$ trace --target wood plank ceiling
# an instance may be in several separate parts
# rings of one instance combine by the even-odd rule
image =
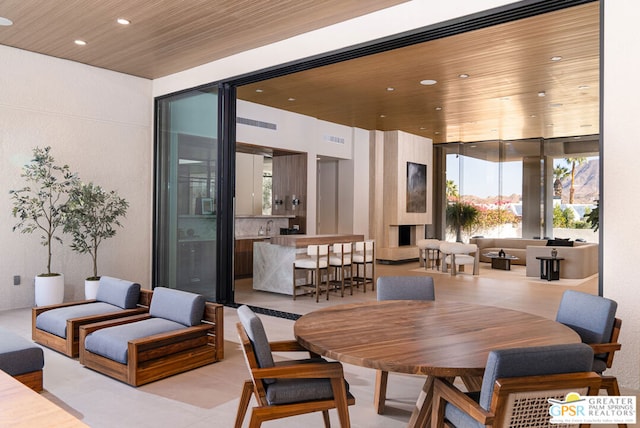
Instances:
[[[585,136],[599,133],[599,4],[595,2],[550,13],[348,61],[243,86],[238,89],[238,98],[362,129],[399,130],[431,138],[437,143]],[[436,80],[437,84],[425,87],[419,83],[426,79]],[[552,61],[552,57],[561,57],[560,61]]]
[[[238,98],[355,127],[384,130],[398,129],[432,138],[437,143],[579,136],[599,133],[599,3],[595,2],[534,17],[256,83],[238,88]],[[174,73],[230,55],[404,2],[399,0],[295,0],[283,1],[261,0],[135,0],[3,0],[0,4],[0,16],[13,20],[14,26],[0,28],[0,44],[11,46],[151,79]],[[131,20],[131,26],[121,26],[114,21],[121,16]],[[425,79],[437,80],[434,86],[423,86],[418,83]],[[73,44],[74,39],[85,39],[88,44],[83,47]],[[562,56],[561,61],[550,61],[553,56]]]
[[[0,44],[92,65],[150,79],[161,77],[237,53],[268,44],[408,1],[405,0],[214,0],[1,0],[0,5],[0,16],[12,20],[15,24],[10,27],[0,27]],[[124,27],[115,21],[119,18],[126,18],[132,23]],[[73,43],[77,38],[86,41],[87,46],[78,46]]]

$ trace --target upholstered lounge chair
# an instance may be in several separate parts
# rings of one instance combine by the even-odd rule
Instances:
[[[43,376],[44,356],[42,348],[34,344],[30,341],[8,330],[0,328],[0,369],[18,380],[35,391],[40,392],[43,388]]]
[[[563,401],[568,393],[575,392],[581,395],[598,395],[600,380],[599,376],[591,370],[593,352],[588,345],[578,343],[541,347],[517,348],[491,351],[488,358],[480,393],[463,393],[447,380],[439,378],[434,381],[433,409],[431,426],[435,428],[443,427],[446,422],[448,426],[471,428],[475,427],[548,426],[550,418],[548,399]]]
[[[152,292],[148,290],[141,290],[140,284],[102,275],[95,300],[86,300],[32,308],[32,339],[36,342],[62,353],[70,357],[77,357],[79,352],[79,327],[83,325],[147,312],[151,300]]]
[[[156,287],[148,313],[99,323],[85,325],[80,328],[80,363],[92,369],[134,386],[138,386],[221,360],[224,356],[223,341],[223,305],[208,302],[200,295],[162,287]]]
[[[392,300],[424,300],[431,301],[435,300],[435,295],[434,282],[432,276],[389,276],[385,277],[378,277],[377,282],[377,301]],[[378,414],[384,414],[388,376],[388,371],[376,370],[376,381],[374,397],[374,406]]]
[[[348,384],[345,382],[341,362],[328,362],[317,355],[309,353],[312,358],[301,360],[274,362],[272,352],[309,352],[294,341],[268,342],[261,320],[245,305],[237,309],[240,320],[237,326],[241,344],[252,380],[245,380],[236,418],[235,428],[241,428],[253,392],[258,405],[252,409],[249,427],[256,428],[266,421],[307,413],[322,411],[325,427],[330,427],[328,409],[336,408],[341,426],[346,428],[350,426],[348,406],[354,404],[355,400],[348,392]]]

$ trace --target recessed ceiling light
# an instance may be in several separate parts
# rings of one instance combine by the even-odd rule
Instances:
[[[581,85],[577,87],[579,88],[578,89],[582,90],[589,89],[589,86],[587,85]]]
[[[544,97],[546,96],[546,92],[544,91],[539,91],[537,95],[540,97]]]
[[[420,84],[426,86],[434,85],[438,82],[435,80],[430,79],[427,79],[420,81]]]
[[[440,133],[441,132],[437,131],[436,130],[435,135],[439,135]]]
[[[533,118],[538,117],[534,114],[532,114],[528,117]]]
[[[0,16],[0,26],[9,26],[13,25],[13,21],[7,18],[3,17]]]
[[[387,116],[383,114],[382,113],[379,117],[381,118],[385,118]]]
[[[461,74],[459,74],[458,77],[462,79],[464,79],[469,78],[469,74],[463,73]]]
[[[396,89],[392,87],[387,87],[386,90],[392,92],[390,91],[394,91]]]
[[[288,98],[288,101],[295,101],[296,99],[292,97]]]
[[[125,25],[129,25],[131,23],[128,19],[124,18],[118,18],[117,21],[118,24]]]
[[[80,46],[84,46],[88,43],[87,42],[83,40],[78,39],[74,41],[75,44]]]
[[[562,60],[563,57],[561,56],[554,56],[550,58],[550,60],[556,62],[554,61],[558,61]]]
[[[255,92],[260,93],[264,92],[263,91],[262,89],[256,89]]]
[[[442,109],[442,107],[435,107],[436,112],[437,111],[441,111]]]

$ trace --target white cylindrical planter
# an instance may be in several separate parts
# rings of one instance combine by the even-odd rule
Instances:
[[[52,276],[35,276],[35,302],[36,306],[43,306],[62,303],[64,299],[64,275],[62,274]]]
[[[97,295],[98,287],[101,281],[97,280],[87,280],[89,279],[85,280],[85,299],[89,300],[91,299],[95,299]]]

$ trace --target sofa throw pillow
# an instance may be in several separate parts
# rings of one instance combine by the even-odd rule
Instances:
[[[569,240],[570,239],[550,239],[549,241],[548,239],[546,246],[551,247],[562,247],[560,246],[569,247],[573,247],[574,242]]]
[[[203,318],[206,300],[202,295],[197,294],[164,287],[156,287],[153,291],[153,295],[149,312],[152,317],[159,317],[180,323],[186,326],[192,326],[199,325]]]
[[[139,300],[140,292],[140,284],[125,280],[106,276],[101,276],[96,296],[96,300],[114,305],[124,309],[131,309],[136,308]]]

